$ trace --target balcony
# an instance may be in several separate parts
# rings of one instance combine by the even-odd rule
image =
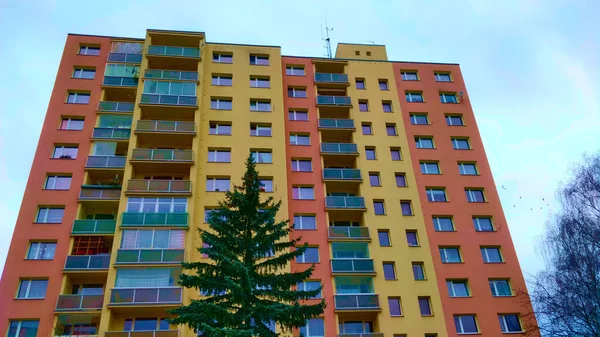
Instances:
[[[179,337],[179,330],[144,330],[142,331],[106,331],[104,335],[106,337]],[[379,337],[378,335],[374,337]]]
[[[149,69],[145,71],[144,76],[145,78],[154,79],[171,80],[194,81],[198,81],[198,72],[190,71],[183,71],[161,70],[153,70]]]
[[[110,305],[150,305],[173,304],[182,304],[182,288],[178,287],[164,287],[162,288],[115,288],[111,290]]]
[[[362,227],[354,226],[333,226],[328,228],[328,237],[330,241],[334,241],[338,240],[342,241],[349,240],[370,240],[370,237],[368,227],[360,226]]]
[[[121,227],[188,227],[188,213],[144,213],[124,212],[122,215],[122,220]]]
[[[351,209],[362,209],[360,210],[366,209],[365,202],[363,197],[351,196],[327,196],[325,199],[326,209],[340,209],[344,210]]]
[[[192,163],[193,159],[193,152],[190,150],[178,150],[156,149],[133,149],[131,161],[146,161],[169,162],[185,162]]]
[[[356,144],[350,143],[321,143],[321,154],[339,154],[343,155],[345,154],[358,155],[358,149]]]
[[[331,267],[332,273],[337,274],[375,274],[374,263],[372,259],[331,259]]]
[[[148,56],[156,56],[173,57],[196,58],[200,58],[200,48],[184,47],[166,46],[150,45],[147,52]]]
[[[138,83],[138,78],[134,77],[121,77],[109,76],[105,76],[103,80],[102,86],[117,87],[137,87]]]
[[[110,262],[110,255],[106,254],[107,255],[71,255],[67,256],[64,268],[65,271],[104,271],[108,270]]]
[[[357,294],[353,295],[334,295],[335,310],[344,310],[367,311],[377,311],[381,310],[377,294]]]
[[[191,107],[197,107],[197,96],[183,96],[171,95],[149,94],[142,94],[141,100],[140,104],[155,105],[165,105]]]
[[[121,186],[105,185],[82,185],[79,197],[79,200],[119,200],[121,193]]]
[[[362,181],[361,173],[359,169],[341,169],[323,168],[323,181],[332,180],[357,181]]]
[[[74,235],[90,235],[99,234],[101,235],[114,234],[116,225],[116,220],[75,220],[73,224],[71,234]]]
[[[317,106],[321,105],[324,106],[331,106],[350,107],[352,106],[351,99],[350,97],[344,96],[329,96],[319,95],[321,96],[317,96]]]
[[[316,84],[328,84],[330,85],[335,84],[347,86],[349,85],[348,76],[347,74],[333,73],[315,73],[315,78],[314,80]]]
[[[86,163],[86,168],[101,168],[106,169],[110,168],[115,169],[124,169],[126,162],[126,156],[88,156]]]
[[[109,53],[108,60],[108,62],[113,62],[134,63],[141,63],[142,59],[142,54],[138,54],[116,53]]]
[[[116,258],[116,263],[121,264],[178,264],[184,260],[184,249],[119,249]]]
[[[185,180],[161,180],[139,179],[132,179],[128,181],[126,193],[129,194],[143,193],[176,194],[191,194],[191,181]]]
[[[104,295],[92,295],[72,294],[67,295],[59,295],[56,307],[56,311],[73,311],[96,310],[101,310],[103,303]]]
[[[318,129],[343,130],[354,130],[355,128],[354,121],[351,119],[344,119],[324,118],[318,118]]]
[[[104,101],[100,101],[97,110],[103,112],[132,112],[134,111],[135,103],[131,102],[120,102]]]
[[[143,132],[150,132],[173,133],[180,133],[195,134],[195,123],[187,121],[167,121],[145,120],[140,120],[137,122],[136,133]]]
[[[92,138],[97,139],[103,139],[124,140],[129,140],[131,133],[131,129],[127,128],[94,128]]]

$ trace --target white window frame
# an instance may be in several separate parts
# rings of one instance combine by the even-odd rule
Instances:
[[[462,175],[479,175],[478,168],[477,170],[477,165],[474,163],[466,163],[460,162],[458,163],[459,169],[459,173]],[[469,174],[464,168],[467,166],[471,166],[474,168],[475,174]]]
[[[303,146],[310,146],[311,144],[310,139],[310,135],[302,134],[290,134],[290,145]],[[308,140],[308,144],[300,144],[298,141],[299,138],[305,138]]]
[[[69,104],[89,104],[89,100],[91,99],[91,94],[89,93],[72,92],[68,92],[67,100],[66,103]],[[87,96],[88,98],[88,103],[82,103],[76,102],[78,98],[78,96]],[[69,98],[72,96],[74,97],[73,102],[69,102]]]
[[[426,188],[426,192],[428,199],[429,202],[447,202],[448,200],[445,189],[441,188]],[[437,195],[443,195],[444,200],[436,200],[435,196]]]
[[[294,215],[294,221],[293,226],[295,230],[316,230],[317,228],[316,216],[314,215]],[[315,227],[313,228],[304,228],[303,223],[303,219],[305,218],[313,218],[314,220]],[[295,218],[299,218],[299,222],[296,221]]]
[[[293,121],[308,121],[309,119],[309,115],[307,111],[297,110],[289,110],[288,113],[288,120]],[[298,119],[295,117],[299,114],[304,115],[308,118],[304,119]],[[291,119],[289,118],[290,114],[295,118]]]
[[[405,92],[405,97],[408,103],[409,102],[424,102],[423,94],[422,93],[414,92]],[[416,99],[420,96],[420,100]],[[414,99],[413,101],[413,97],[414,95]]]
[[[500,248],[501,247],[487,247],[485,246],[480,248],[484,262],[485,263],[489,263],[493,264],[496,263],[501,263],[505,262],[504,259],[502,252]],[[490,261],[490,258],[488,254],[488,250],[497,250],[498,254],[500,258],[500,261]]]
[[[448,280],[447,279],[446,284],[451,286],[447,288],[449,292],[449,297],[460,298],[471,297],[471,292],[468,285],[468,281],[466,280],[456,280],[450,279],[452,280]],[[455,283],[456,284],[464,284],[467,294],[466,296],[462,296],[456,295],[456,291],[454,288]]]
[[[461,263],[463,262],[462,255],[460,252],[460,248],[458,247],[440,247],[439,250],[442,251],[443,251],[443,256],[442,263],[452,264],[453,263]],[[449,260],[447,252],[447,251],[451,249],[455,249],[458,253],[459,260],[458,262],[450,261]]]
[[[505,333],[519,333],[524,331],[522,325],[521,320],[518,314],[498,314],[502,332]],[[508,325],[506,322],[506,316],[509,316],[507,315],[513,316],[517,316],[521,330],[516,331],[512,331],[508,330]]]
[[[468,138],[451,138],[452,143],[454,151],[455,150],[472,150],[470,142]],[[459,147],[459,141],[465,141],[467,145],[467,148],[463,148]]]
[[[410,118],[412,126],[413,125],[429,125],[429,121],[428,116],[427,114],[410,114]],[[426,123],[417,123],[418,120],[417,117],[425,117],[426,121]]]
[[[292,159],[291,165],[292,167],[292,172],[312,172],[312,160],[300,159]],[[311,167],[311,170],[307,171],[300,170],[300,162],[309,162]],[[295,167],[295,171],[294,169]]]
[[[253,99],[251,100],[250,101],[250,111],[263,112],[271,112],[272,110],[272,106],[271,101],[265,100]],[[267,110],[261,108],[260,110],[259,108],[261,104],[268,104],[269,106]]]
[[[185,249],[185,230],[175,229],[124,229],[123,232],[127,231],[132,232],[136,231],[135,247],[131,247],[123,248],[123,238],[126,236],[122,233],[121,239],[121,243],[118,249],[127,250],[135,250],[142,249],[146,250],[151,249],[163,250],[168,249]],[[154,247],[155,240],[157,231],[162,231],[160,232],[168,231],[167,243],[169,243],[169,247],[163,248]],[[182,247],[170,247],[171,241],[171,235],[173,231],[179,232],[183,232],[184,236],[184,242]],[[138,247],[138,240],[141,232],[152,232],[152,236],[150,240],[150,247]]]
[[[458,103],[458,99],[455,93],[440,93],[439,95],[441,104],[442,103],[447,103],[454,104]],[[454,98],[454,102],[452,99],[449,98],[453,97]]]
[[[437,232],[452,232],[456,231],[453,220],[453,218],[448,216],[435,216],[431,218],[434,224],[434,230]],[[440,223],[440,219],[450,219],[450,222],[452,226],[452,231],[444,230]]]
[[[260,123],[251,123],[250,128],[250,136],[255,137],[271,137],[272,135],[272,127],[270,124]],[[260,131],[269,131],[269,135],[262,135],[261,136]],[[254,130],[254,135],[253,133]]]
[[[135,213],[158,213],[159,205],[160,204],[164,205],[167,202],[159,202],[159,199],[166,199],[168,198],[148,197],[135,197],[135,199],[141,199],[141,202],[139,202],[139,211],[129,211],[129,207],[131,196],[127,200],[126,208],[126,212]],[[181,198],[171,197],[170,200],[170,210],[166,213],[181,214],[187,212],[188,200],[187,198]],[[173,212],[175,205],[184,205],[184,203],[180,202],[175,203],[175,199],[186,199],[185,206],[185,212],[176,212],[178,213]],[[144,204],[155,204],[154,212],[144,212]],[[155,201],[150,202],[151,199],[154,199]],[[137,202],[134,203],[138,204]]]
[[[48,279],[20,279],[19,286],[17,292],[17,296],[14,298],[21,299],[43,299],[45,298],[45,294],[44,292],[44,296],[40,297],[33,297],[29,296],[30,294],[31,287],[32,283],[32,281],[46,281],[46,290],[47,292]],[[23,297],[19,297],[19,292],[20,294],[24,282],[26,282],[26,288],[25,293]]]
[[[415,143],[418,145],[417,148],[422,149],[435,149],[435,145],[434,138],[432,137],[421,136],[417,136],[415,139]],[[422,142],[422,141],[427,140],[431,141],[432,145],[432,147],[423,147]]]
[[[85,123],[85,118],[76,118],[66,117],[62,117],[61,119],[60,130],[70,130],[79,131],[83,130],[84,125],[83,124],[81,129],[79,129],[71,128],[71,122],[74,121],[80,121],[84,123]],[[66,128],[62,128],[63,124],[64,121],[68,121],[67,122]]]
[[[269,56],[259,55],[250,55],[250,65],[257,65],[266,66],[270,65],[269,58]],[[258,62],[260,60],[266,60],[266,64],[262,64]]]
[[[483,189],[465,189],[465,190],[468,195],[467,200],[468,202],[477,203],[482,203],[486,202],[486,200],[485,193]],[[475,197],[474,196],[474,192],[476,191],[481,192],[482,194],[482,201],[477,201]]]
[[[305,68],[302,66],[286,66],[286,75],[289,76],[305,76]],[[300,73],[298,74],[294,72],[299,71]]]
[[[207,177],[206,182],[206,191],[209,192],[223,192],[225,191],[218,190],[219,191],[216,190],[217,184],[217,182],[224,182],[226,181],[228,185],[228,189],[226,191],[229,191],[231,187],[231,183],[230,178],[225,178]]]
[[[74,68],[73,75],[72,73],[72,78],[77,79],[94,79],[95,77],[96,70],[95,69],[85,68]],[[93,76],[91,77],[84,77],[82,76],[85,71],[92,72],[93,72]],[[76,76],[78,72],[80,73],[79,76]]]
[[[35,320],[27,319],[23,319],[21,320],[9,320],[9,324],[8,325],[7,330],[10,330],[10,326],[12,322],[17,322],[17,328],[15,332],[14,336],[9,335],[8,333],[8,331],[6,336],[9,337],[19,337],[20,335],[20,331],[22,328],[22,323],[25,321],[31,322],[32,321],[37,322],[37,334],[35,335],[39,334],[39,319],[33,319]]]
[[[232,110],[233,108],[233,106],[232,99],[216,99],[212,98],[211,101],[210,105],[210,109],[217,110]],[[228,103],[229,107],[220,107],[222,101],[224,103],[222,104]],[[216,102],[216,105],[213,109],[213,102]]]
[[[464,122],[462,116],[463,115],[446,115],[445,117],[447,125],[450,126],[464,126]],[[460,124],[453,124],[452,122],[452,118],[459,118],[461,122]]]
[[[479,216],[475,216],[473,217],[472,217],[476,232],[494,232],[495,230],[494,222],[493,221],[491,217]],[[480,219],[488,219],[491,225],[491,230],[482,230],[482,228]]]
[[[305,280],[307,281],[302,281],[297,284],[297,290],[304,291],[311,291],[312,289],[306,287],[306,284],[309,283],[315,283],[319,284],[319,287],[322,287],[322,283],[318,280]],[[315,296],[310,298],[317,299],[322,298],[322,288],[321,291]]]
[[[274,187],[273,183],[273,179],[271,178],[260,178],[261,186],[262,189],[264,189],[263,193],[264,192],[272,192],[274,191],[273,187]],[[263,184],[263,181],[270,181],[271,183],[271,189],[267,189],[265,184]]]
[[[456,317],[458,318],[460,329],[461,330],[456,332],[459,334],[475,334],[479,333],[479,325],[475,316],[476,315],[456,315],[452,318]],[[476,330],[477,328],[476,332],[464,332],[464,329],[461,317],[473,317],[475,322]]]
[[[295,98],[307,98],[307,89],[305,88],[288,87],[288,97]],[[289,94],[291,89],[291,97]]]
[[[56,252],[56,250],[57,242],[34,241],[33,241],[31,241],[27,251],[27,260],[47,260],[45,261],[53,260],[55,256]],[[40,255],[42,251],[42,245],[54,245],[54,254],[51,258],[47,259],[42,259]],[[34,251],[33,258],[28,257],[32,254],[30,254],[32,247],[34,247]]]
[[[255,88],[270,88],[270,79],[268,78],[260,77],[256,77],[252,76],[254,77],[250,77],[250,87]],[[261,84],[265,84],[262,82],[264,82],[268,85],[264,86],[261,86]]]
[[[69,146],[60,145],[56,145],[58,146],[54,146],[54,150],[52,155],[52,159],[60,159],[60,158],[64,153],[64,149],[76,149],[77,151],[75,157],[71,157],[71,159],[76,159],[78,154],[78,146],[74,146],[68,145]],[[60,153],[57,157],[57,151],[60,151]]]
[[[420,163],[421,172],[422,174],[435,175],[440,175],[441,173],[441,171],[439,167],[439,163],[435,162],[420,162],[419,165]],[[437,168],[437,172],[429,172],[429,169],[427,165],[435,165]],[[423,165],[425,166],[421,166],[421,165]]]
[[[233,62],[233,54],[227,53],[217,52],[213,52],[213,63],[217,63],[232,64]],[[227,56],[228,61],[226,61],[222,60],[222,56],[223,57],[226,56]],[[217,60],[215,60],[215,56],[217,56]]]
[[[293,200],[315,200],[315,197],[314,186],[293,186],[292,189],[298,189],[298,198]],[[306,190],[307,191],[311,191],[312,197],[313,198],[302,198],[302,192]]]
[[[401,79],[404,81],[417,81],[419,80],[418,73],[417,71],[402,71],[401,74]],[[408,77],[414,75],[415,79],[409,78]]]
[[[211,81],[211,85],[216,86],[232,86],[232,76],[230,75],[213,75]],[[227,80],[230,82],[226,83],[221,83],[222,80]],[[216,78],[216,84],[214,81]]]
[[[209,123],[209,135],[231,135],[231,129],[232,125],[233,124],[229,123],[210,122]],[[228,133],[223,133],[219,132],[220,126],[224,127],[229,126],[230,128],[230,132]],[[212,128],[212,125],[215,125],[216,133],[210,133],[210,129]]]
[[[64,217],[64,212],[65,208],[63,207],[38,207],[37,213],[36,216],[36,223],[62,223],[62,218],[60,222],[48,222],[48,220],[49,210],[54,209],[62,209],[63,211],[63,219]],[[38,221],[39,215],[42,210],[46,210],[44,218],[40,220],[44,220],[42,221]]]
[[[95,56],[99,56],[100,55],[89,54],[89,50],[98,50],[98,53],[100,53],[101,49],[101,47],[92,46],[84,45],[80,45],[79,48],[80,46],[79,50],[78,55]],[[82,53],[82,51],[83,50],[86,52]]]
[[[72,179],[72,176],[68,176],[62,175],[64,176],[58,175],[51,175],[47,176],[46,181],[44,187],[45,190],[69,190]],[[56,183],[58,179],[59,178],[69,178],[69,188],[63,189],[56,189]],[[49,186],[49,182],[52,178],[53,180],[51,184],[50,185],[52,186]]]
[[[297,257],[297,263],[319,263],[320,261],[319,247],[307,247],[307,250],[301,255]],[[305,258],[306,252],[310,249],[316,249],[317,251],[317,261],[315,262],[307,262]]]
[[[448,72],[434,72],[434,76],[436,80],[436,82],[452,82],[451,74]],[[443,79],[443,77],[447,77],[448,78],[447,80]]]
[[[514,295],[511,284],[509,279],[490,279],[489,281],[491,288],[493,288],[492,292],[492,296],[495,297],[509,297],[514,296]],[[498,289],[497,282],[506,282],[508,286],[510,293],[509,295],[501,295]]]
[[[215,160],[219,157],[219,153],[223,152],[224,154],[225,152],[229,153],[229,156],[230,160],[226,162],[228,163],[231,162],[231,150],[208,150],[208,162],[213,162],[218,163],[223,162],[225,161],[219,161]],[[214,159],[216,159],[212,161],[210,160],[211,154],[214,154]]]

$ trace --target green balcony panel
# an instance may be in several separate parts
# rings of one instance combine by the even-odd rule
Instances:
[[[124,168],[126,163],[126,156],[88,156],[86,163],[86,168]]]
[[[136,131],[155,132],[165,132],[188,133],[195,133],[195,123],[187,121],[167,121],[145,120],[138,120],[137,123]]]
[[[159,149],[133,149],[132,160],[143,160],[162,161],[185,162],[191,162],[193,159],[193,152],[190,150],[181,150]]]
[[[188,227],[188,213],[146,213],[124,212],[122,216],[122,222],[121,227]]]
[[[328,129],[355,129],[354,121],[351,119],[339,119],[325,118],[322,118],[318,119],[318,126],[319,128]]]
[[[354,226],[337,226],[333,227],[328,227],[328,237],[331,239],[345,239],[362,240],[366,240],[370,239],[369,231],[368,227],[360,226],[362,227]]]
[[[320,83],[349,83],[347,74],[331,73],[315,73],[315,82]]]
[[[94,128],[93,134],[92,138],[113,139],[129,139],[131,134],[131,129],[127,128]]]
[[[380,310],[379,300],[377,294],[357,294],[355,295],[334,295],[335,309],[338,310]]]
[[[68,311],[91,310],[98,310],[102,308],[103,303],[104,295],[92,295],[71,294],[67,295],[59,295],[58,298],[56,308],[57,311]]]
[[[141,101],[142,104],[170,105],[179,106],[197,106],[197,96],[183,96],[171,95],[149,94],[142,94]]]
[[[142,54],[117,53],[109,53],[108,62],[114,62],[135,63],[141,63],[142,59]]]
[[[354,209],[362,209],[366,208],[365,206],[365,202],[363,197],[349,196],[346,197],[342,196],[327,196],[325,200],[326,208]]]
[[[109,76],[105,76],[102,85],[107,86],[128,87],[137,87],[138,83],[138,78],[132,77],[121,77]]]
[[[331,265],[332,273],[366,273],[370,274],[375,273],[374,267],[374,263],[372,259],[331,259]]]
[[[362,180],[361,173],[359,169],[338,169],[324,168],[323,171],[323,179],[328,180],[355,180],[359,181]]]
[[[186,71],[159,70],[149,70],[145,70],[144,77],[149,78],[155,79],[174,80],[181,80],[198,81],[198,72]]]
[[[73,224],[72,230],[71,234],[114,234],[116,225],[116,220],[75,220]]]
[[[166,56],[185,57],[196,58],[200,58],[200,48],[186,47],[165,46],[151,45],[148,49],[148,55]]]
[[[317,105],[341,106],[350,106],[352,105],[351,100],[351,98],[346,96],[317,96]]]
[[[103,255],[71,255],[67,256],[65,263],[64,270],[104,270],[108,269],[110,261],[110,254],[105,254]]]
[[[100,101],[98,107],[98,111],[109,112],[132,112],[134,111],[135,103],[131,102],[120,102],[104,101]]]
[[[356,144],[350,143],[321,143],[321,152],[323,153],[338,154],[358,154],[358,149]]]
[[[122,249],[117,252],[116,262],[126,264],[138,264],[177,263],[183,262],[184,257],[184,250],[180,249]]]
[[[164,287],[162,288],[115,288],[111,290],[110,304],[115,305],[142,305],[146,304],[150,305],[165,304],[178,304],[182,302],[182,288],[178,287]]]

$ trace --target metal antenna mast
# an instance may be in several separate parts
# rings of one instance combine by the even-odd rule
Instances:
[[[329,28],[327,25],[326,19],[325,22],[325,30],[326,36],[324,39],[321,31],[322,38],[325,42],[325,46],[324,47],[326,50],[326,57],[328,58],[332,58],[332,54],[331,43],[329,35],[330,30],[331,31],[333,31],[333,28]]]

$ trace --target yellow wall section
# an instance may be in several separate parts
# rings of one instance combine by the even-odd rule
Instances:
[[[386,49],[384,45],[362,44],[353,44],[339,43],[336,49],[335,58],[344,59],[371,60],[388,61]],[[390,74],[390,79],[393,79],[392,72]],[[359,55],[355,54],[358,50]],[[366,54],[369,53],[370,55]]]

